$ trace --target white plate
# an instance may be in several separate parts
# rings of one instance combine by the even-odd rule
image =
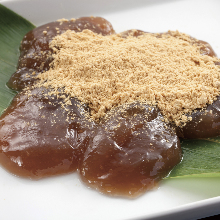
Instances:
[[[1,219],[35,220],[82,219],[108,220],[109,219],[154,219],[185,219],[200,218],[208,215],[219,214],[220,200],[220,178],[202,178],[172,179],[163,181],[158,189],[145,194],[140,198],[133,200],[107,197],[85,187],[79,180],[77,175],[73,174],[36,181],[32,181],[19,178],[13,176],[0,168],[0,195]],[[0,2],[31,21],[36,25],[38,25],[61,18],[75,18],[83,16],[103,16],[111,22],[117,32],[132,28],[145,30],[151,32],[161,32],[169,30],[178,30],[189,34],[195,37],[209,42],[213,47],[219,56],[220,54],[220,33],[219,29],[220,19],[220,0],[184,0],[137,0],[133,1],[129,0],[113,0],[109,1],[97,0],[10,0]]]

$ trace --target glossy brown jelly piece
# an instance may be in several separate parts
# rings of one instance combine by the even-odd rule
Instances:
[[[13,100],[12,104],[0,118],[0,164],[13,174],[34,179],[38,179],[43,177],[72,172],[76,170],[78,166],[78,162],[81,157],[90,137],[91,131],[94,124],[85,119],[85,114],[88,113],[86,106],[84,106],[76,99],[71,99],[72,105],[63,107],[63,99],[52,96],[47,96],[48,91],[42,88],[38,89],[35,89],[26,94],[26,91],[20,92]]]
[[[124,38],[128,37],[129,36],[137,37],[143,35],[144,33],[148,33],[149,32],[145,32],[141,30],[134,30],[130,29],[132,30],[128,30],[120,33],[120,35]]]
[[[107,114],[106,118],[95,132],[94,138],[90,140],[89,145],[84,155],[84,159],[80,163],[79,170],[82,180],[89,186],[97,189],[101,192],[110,195],[130,197],[135,197],[140,195],[144,192],[151,189],[156,186],[161,179],[167,176],[173,167],[180,162],[182,156],[179,139],[174,131],[168,125],[163,122],[163,118],[156,108],[136,102],[123,108],[119,107]]]
[[[115,33],[111,25],[108,21],[103,18],[97,17],[84,17],[74,20],[60,22],[58,21],[49,23],[36,28],[26,34],[23,39],[20,48],[20,55],[17,70],[11,77],[7,85],[12,89],[19,91],[26,87],[28,85],[32,85],[36,81],[36,77],[39,73],[43,71],[47,71],[50,67],[50,63],[52,62],[52,50],[49,46],[49,44],[55,36],[59,35],[63,33],[68,30],[72,30],[78,32],[88,29],[96,33],[104,35],[109,35]]]
[[[197,44],[200,46],[201,46],[200,51],[201,54],[203,55],[207,55],[212,57],[216,57],[217,56],[210,44],[204,41],[200,40],[199,40]]]
[[[190,115],[188,116],[192,117],[192,120],[187,122],[185,126],[181,128],[179,128],[179,136],[183,137],[184,138],[203,138],[214,137],[220,135],[220,97],[218,97],[216,101],[213,102],[213,104],[206,106],[208,107],[204,110],[199,109],[195,111]]]

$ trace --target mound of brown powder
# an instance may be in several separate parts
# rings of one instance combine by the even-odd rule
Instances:
[[[91,109],[91,114],[94,119],[99,119],[112,107],[137,100],[146,101],[150,104],[157,105],[165,117],[179,125],[181,121],[187,120],[184,114],[190,112],[194,109],[204,107],[209,104],[219,95],[220,79],[220,70],[213,62],[219,62],[218,58],[213,58],[209,56],[200,54],[200,49],[197,44],[193,44],[191,39],[188,35],[173,31],[171,35],[165,34],[161,36],[147,33],[138,37],[131,37],[123,38],[119,35],[104,36],[96,34],[88,30],[82,32],[76,33],[72,31],[68,31],[61,35],[54,38],[50,45],[54,51],[52,67],[50,70],[39,75],[40,81],[37,85],[53,88],[56,93],[61,89],[71,97],[76,97],[83,102],[87,103]]]

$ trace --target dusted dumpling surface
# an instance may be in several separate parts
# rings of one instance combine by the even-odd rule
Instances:
[[[106,20],[102,18],[98,17],[83,17],[78,19],[73,19],[69,21],[65,20],[57,21],[46,24],[36,28],[27,33],[24,37],[21,43],[20,48],[20,56],[18,64],[17,70],[12,76],[7,84],[11,88],[18,91],[24,89],[26,86],[31,85],[36,81],[36,77],[40,72],[46,71],[50,69],[50,65],[53,60],[52,54],[53,50],[49,46],[49,44],[55,36],[60,35],[68,30],[71,30],[76,32],[80,32],[86,29],[90,30],[98,34],[107,35],[115,33],[110,23]]]
[[[57,36],[62,34],[69,30],[79,33],[86,29],[85,33],[92,35],[92,32],[105,36],[116,34],[109,22],[102,18],[96,17],[83,17],[83,18],[67,20],[63,19],[59,21],[49,23],[34,29],[25,35],[20,48],[20,56],[17,70],[8,81],[8,86],[13,89],[19,91],[8,108],[0,118],[0,164],[7,170],[15,175],[35,179],[77,171],[83,182],[105,194],[116,196],[136,197],[158,185],[159,181],[168,175],[175,165],[181,161],[182,154],[179,137],[190,138],[197,138],[220,135],[219,108],[219,98],[203,108],[182,116],[191,120],[185,121],[185,126],[178,126],[166,118],[155,101],[154,105],[138,100],[120,105],[116,103],[115,107],[108,109],[103,107],[107,114],[97,120],[93,120],[91,116],[92,109],[91,104],[80,101],[77,97],[66,94],[62,86],[56,91],[50,87],[39,86],[39,75],[53,68],[54,52],[50,45],[51,41]],[[215,57],[215,53],[207,42],[193,40],[200,46],[200,53],[205,56]],[[121,39],[133,37],[140,37],[146,32],[130,30],[120,34]],[[123,99],[127,96],[118,94],[118,99]],[[120,87],[121,83],[113,82],[115,87]],[[156,34],[156,40],[161,39],[161,34]],[[165,37],[174,33],[165,33]],[[95,40],[95,42],[101,45],[101,41]],[[198,63],[193,59],[193,65]],[[177,33],[176,38],[181,37]],[[58,52],[62,48],[56,48]],[[76,34],[80,38],[84,37]],[[98,85],[94,87],[100,89]],[[189,41],[186,45],[190,46]],[[120,58],[121,62],[125,60]]]

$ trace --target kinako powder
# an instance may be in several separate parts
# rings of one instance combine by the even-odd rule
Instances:
[[[166,119],[174,123],[178,126],[191,119],[190,114],[194,109],[203,108],[208,104],[212,104],[219,94],[220,84],[220,68],[214,63],[220,61],[218,58],[200,54],[201,46],[197,40],[193,39],[188,35],[180,33],[177,31],[164,34],[156,34],[146,33],[137,37],[129,36],[125,38],[118,34],[107,36],[103,36],[95,33],[89,30],[84,30],[81,32],[76,32],[68,30],[60,36],[56,36],[49,45],[53,50],[53,61],[49,70],[38,75],[39,80],[37,86],[42,86],[52,88],[51,93],[58,95],[60,90],[65,93],[70,97],[76,97],[81,101],[88,104],[91,110],[91,117],[97,121],[108,111],[112,108],[125,103],[130,103],[138,100],[146,102],[159,108]],[[67,99],[65,104],[72,104]]]

